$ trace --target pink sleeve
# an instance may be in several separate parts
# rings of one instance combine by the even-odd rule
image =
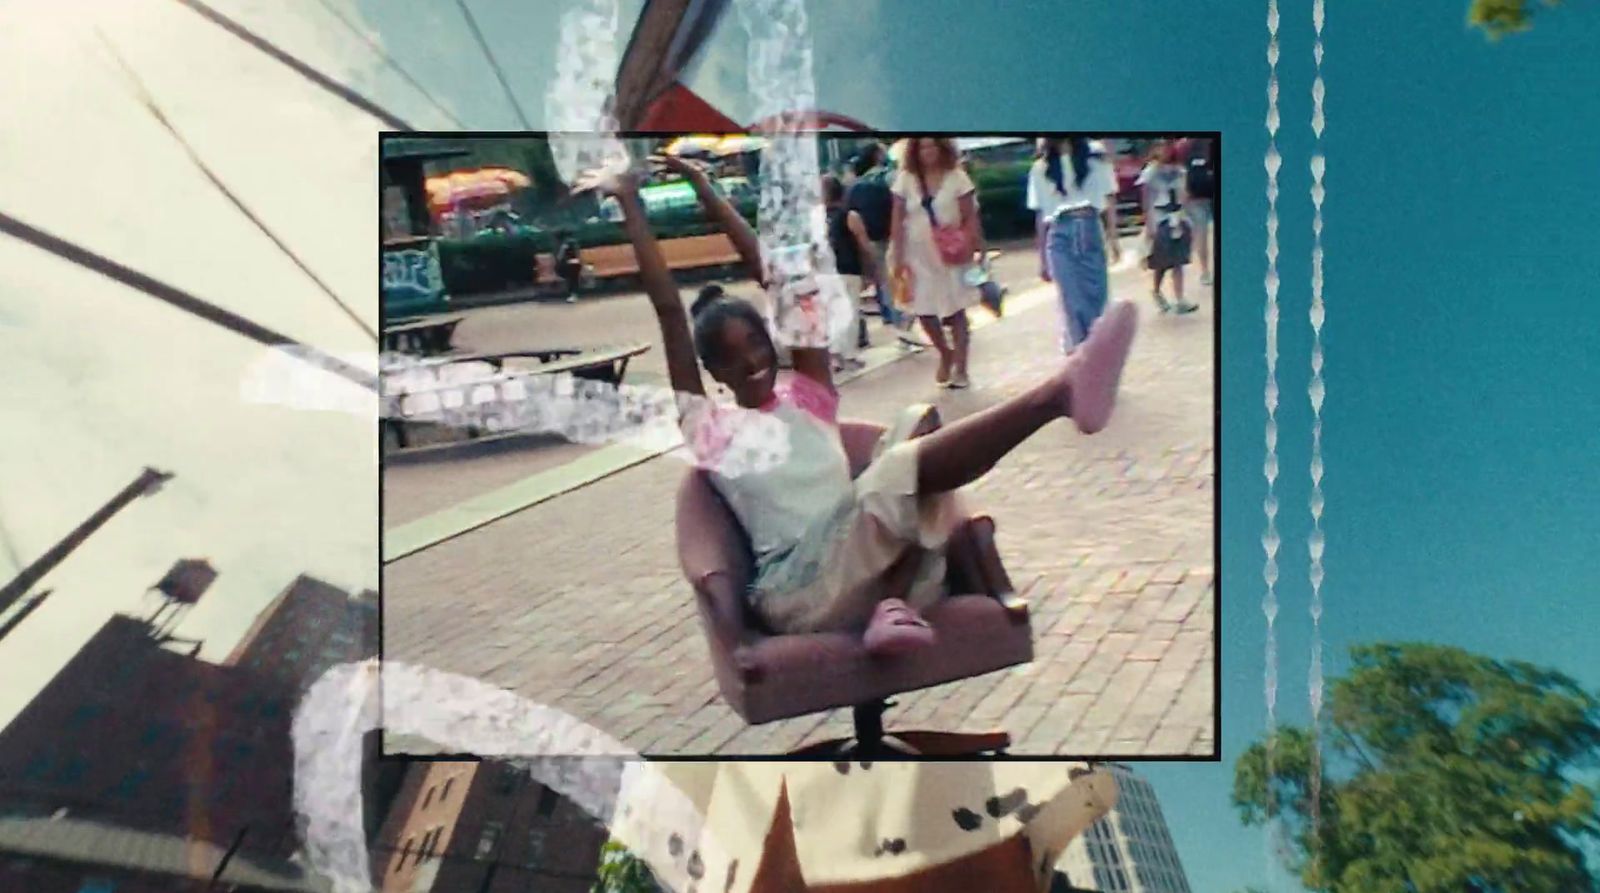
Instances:
[[[730,414],[707,398],[700,398],[680,416],[680,429],[698,468],[710,470],[717,468],[732,439]]]
[[[786,383],[787,400],[828,425],[837,425],[839,399],[837,393],[829,390],[820,383],[805,375],[795,374],[789,376]]]

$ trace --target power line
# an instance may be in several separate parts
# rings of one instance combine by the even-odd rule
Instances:
[[[21,557],[2,519],[0,521],[0,547],[4,547],[4,551],[14,570],[19,571],[24,567]]]
[[[380,390],[377,377],[319,349],[302,343],[167,283],[135,270],[105,256],[36,228],[0,210],[0,231],[74,264],[141,292],[244,337],[270,347],[294,347],[296,358],[334,373],[374,392]]]
[[[324,90],[380,120],[395,130],[410,131],[416,130],[402,119],[346,86],[336,81],[229,18],[214,10],[199,0],[175,0],[208,20],[293,70]]]
[[[493,53],[464,0],[455,0],[487,61],[500,83],[511,105],[524,129],[529,130],[533,129]]]
[[[386,65],[402,77],[442,114],[455,124],[460,129],[468,129],[467,125],[437,99],[413,76],[396,61],[382,45],[373,39],[334,5],[332,0],[316,0],[331,15],[338,19],[348,30],[380,56]]]
[[[379,335],[349,307],[338,296],[286,243],[240,199],[200,157],[198,153],[163,113],[148,89],[106,35],[97,29],[97,33],[125,75],[131,82],[142,104],[180,145],[196,168],[260,231],[312,281],[350,319],[376,343]]]

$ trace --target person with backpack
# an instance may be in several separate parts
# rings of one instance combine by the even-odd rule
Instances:
[[[874,275],[872,281],[883,324],[897,329],[902,347],[922,346],[910,333],[911,316],[894,305],[888,280],[889,268],[887,257],[891,234],[891,222],[894,199],[890,186],[891,172],[886,151],[880,143],[872,142],[856,156],[853,166],[855,179],[846,192],[845,209],[861,218],[872,247]]]
[[[1214,142],[1207,138],[1187,139],[1183,156],[1185,160],[1187,199],[1185,209],[1194,230],[1194,240],[1202,286],[1212,285],[1211,266],[1210,232],[1212,223],[1216,165]]]
[[[845,188],[837,177],[829,174],[822,177],[826,238],[835,260],[836,271],[843,279],[854,310],[853,325],[836,354],[838,361],[836,370],[858,371],[865,366],[856,351],[869,346],[865,321],[860,312],[860,297],[864,282],[877,280],[878,272],[869,237],[860,214],[845,207]],[[856,350],[849,350],[848,341],[856,337]]]
[[[1154,148],[1151,163],[1141,175],[1143,182],[1146,237],[1150,248],[1146,263],[1153,274],[1153,298],[1162,313],[1190,314],[1199,308],[1185,299],[1183,269],[1190,261],[1192,250],[1192,226],[1186,214],[1186,174],[1176,142],[1161,141]],[[1172,275],[1175,300],[1169,303],[1161,291],[1162,281],[1170,270]]]

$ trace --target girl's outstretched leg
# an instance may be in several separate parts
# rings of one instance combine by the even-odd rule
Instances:
[[[986,516],[979,516],[961,524],[953,534],[947,548],[947,556],[951,567],[959,573],[964,590],[989,595],[1013,612],[1026,612],[1028,602],[1017,595],[1015,587],[1001,561],[994,538],[995,527],[992,519]]]
[[[1092,434],[1104,428],[1113,408],[1122,370],[1137,326],[1135,309],[1124,301],[1113,304],[1072,358],[1057,373],[1022,394],[949,425],[917,440],[919,493],[949,492],[971,483],[989,471],[1004,456],[1051,420],[1071,416],[1082,432]]]

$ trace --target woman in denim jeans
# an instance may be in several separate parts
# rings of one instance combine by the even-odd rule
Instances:
[[[1111,195],[1116,192],[1115,174],[1110,163],[1094,151],[1088,138],[1046,139],[1042,153],[1030,170],[1030,184],[1041,220],[1045,222],[1044,243],[1049,275],[1058,288],[1063,316],[1062,352],[1069,353],[1086,338],[1107,304],[1108,291],[1105,236],[1101,216]]]

